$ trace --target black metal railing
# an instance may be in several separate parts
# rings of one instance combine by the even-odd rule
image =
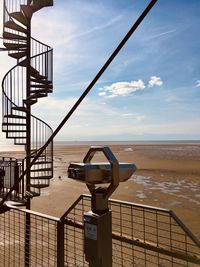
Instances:
[[[2,130],[6,133],[6,137],[10,139],[14,139],[14,144],[19,145],[24,145],[26,150],[29,146],[30,153],[27,153],[26,157],[23,162],[24,168],[26,169],[29,163],[49,138],[53,132],[50,126],[42,120],[36,117],[30,113],[30,105],[34,104],[42,97],[46,96],[52,92],[53,70],[53,51],[51,47],[31,37],[29,41],[27,34],[10,28],[8,22],[16,22],[12,17],[12,13],[21,10],[21,5],[29,5],[33,1],[25,0],[4,0],[4,44],[8,49],[8,55],[16,57],[17,63],[12,69],[7,72],[3,79],[2,84],[3,93],[2,100]],[[44,150],[30,170],[32,181],[30,182],[33,186],[32,191],[40,192],[41,183],[45,187],[53,176],[53,140]],[[26,53],[28,48],[27,44],[30,42],[30,58],[28,58]],[[27,145],[27,138],[30,134],[31,136],[30,146]],[[22,181],[26,184],[26,179],[23,177]],[[30,89],[27,82],[30,78]],[[22,52],[19,58],[18,58],[17,54]],[[30,115],[30,124],[28,121],[29,113]],[[25,29],[27,26],[19,25]],[[30,68],[29,65],[29,59],[30,61]],[[30,130],[28,127],[31,125]]]
[[[26,210],[20,210],[12,208],[8,211],[0,215],[0,267],[10,266],[15,267],[30,266],[44,266],[53,267],[57,266],[57,242],[59,219],[55,218],[45,215]],[[30,253],[28,257],[26,257],[25,237],[26,223],[26,214],[30,214],[30,243]]]
[[[0,185],[1,183],[0,190],[0,198],[3,198],[13,186],[15,182],[19,177],[23,171],[24,169],[24,160],[19,160],[12,158],[11,158],[4,157],[0,158],[0,169],[3,170],[4,175],[0,178],[1,180]],[[10,198],[10,200],[17,201],[23,200],[24,199],[26,195],[25,188],[25,180],[22,180],[17,186],[13,192]]]
[[[165,209],[121,201],[113,200],[109,200],[109,206],[112,211],[112,228],[113,250],[113,266],[150,266],[154,267],[163,266],[171,267],[176,266],[192,266],[197,267],[200,263],[200,242],[172,211]],[[84,259],[83,242],[83,214],[91,209],[91,197],[87,195],[82,195],[61,218],[65,223],[65,262],[66,266],[88,266]]]
[[[4,0],[5,5],[9,13],[20,11],[20,5],[26,5],[31,1],[27,0],[14,0],[16,1],[10,0]]]
[[[112,235],[113,267],[135,267],[139,266],[158,267],[162,266],[169,267],[197,267],[200,263],[200,242],[173,212],[169,210],[133,203],[115,200],[110,200],[109,205],[112,212]],[[91,197],[87,195],[82,195],[77,200],[66,212],[61,218],[57,218],[27,210],[21,210],[8,204],[7,206],[10,210],[5,213],[0,214],[0,267],[6,266],[19,267],[24,266],[27,260],[30,266],[56,266],[60,267],[69,266],[73,267],[82,266],[89,266],[85,259],[84,253],[83,216],[84,212],[91,210]],[[25,236],[26,222],[25,218],[28,213],[30,216],[30,254],[26,259],[25,255]]]

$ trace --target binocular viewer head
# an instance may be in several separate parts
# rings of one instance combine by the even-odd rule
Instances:
[[[129,163],[122,163],[118,162],[114,155],[109,147],[91,147],[84,159],[82,163],[77,163],[73,162],[69,165],[68,170],[68,177],[77,181],[92,185],[98,184],[111,183],[116,180],[118,183],[123,182],[129,179],[132,175],[135,172],[136,168],[135,164]],[[103,162],[95,163],[91,162],[91,160],[97,151],[102,151],[108,160],[108,162]]]
[[[71,163],[68,169],[68,177],[78,181],[83,182],[87,184],[94,184],[111,183],[113,174],[112,173],[112,167],[110,163],[104,163],[100,162],[102,163]],[[136,165],[129,163],[120,163],[118,164],[119,168],[119,182],[123,182],[129,179],[136,169]]]

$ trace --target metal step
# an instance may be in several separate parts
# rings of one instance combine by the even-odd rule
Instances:
[[[8,49],[6,48],[0,48],[0,52],[2,51],[5,52],[3,51],[8,51]]]
[[[45,94],[36,93],[38,94],[34,94],[30,95],[27,99],[29,100],[32,99],[43,98],[41,97],[46,97],[47,96],[46,92]]]
[[[44,94],[43,93],[49,94],[47,93],[52,93],[53,92],[52,89],[40,89],[36,90],[32,90],[29,92],[35,94],[36,92],[36,94],[40,93]]]
[[[9,56],[14,58],[19,59],[23,57],[27,56],[27,51],[23,52],[25,51],[21,52],[15,53],[9,53]]]
[[[36,101],[38,100],[23,100],[23,102],[27,105],[32,105],[38,102]]]
[[[22,136],[12,136],[14,135],[10,136],[8,135],[9,133],[7,132],[6,134],[6,138],[9,139],[24,138],[25,140],[26,136],[20,137]]]
[[[52,84],[44,84],[46,85],[42,84],[31,84],[31,86],[30,84],[31,88],[35,88],[48,89],[52,89],[53,88]]]
[[[34,12],[32,8],[30,6],[26,5],[20,5],[21,9],[24,14],[26,18],[30,20]]]
[[[50,184],[49,183],[47,184],[30,184],[31,187],[35,188],[40,189],[44,188],[49,187]]]
[[[29,112],[29,110],[27,108],[23,107],[12,107],[12,110],[15,110],[25,112]]]
[[[5,39],[20,40],[27,41],[27,37],[23,36],[8,32],[4,32],[3,34],[3,38]]]
[[[35,79],[31,78],[33,79],[30,79],[32,83],[33,82],[40,84],[52,84],[52,81],[49,81],[47,80],[34,78]]]
[[[24,136],[20,137],[14,137],[15,141],[18,141],[22,139],[25,140],[27,138]]]
[[[18,138],[14,138],[14,144],[17,145],[26,145],[26,137],[16,137]]]
[[[48,165],[46,164],[52,164],[52,162],[50,161],[37,161],[33,164],[36,165],[41,165],[39,164],[43,165],[42,164]]]
[[[11,118],[22,119],[26,119],[26,116],[17,115],[13,114],[9,114],[11,115],[4,115],[4,118]]]
[[[30,25],[29,24],[28,20],[26,18],[22,12],[13,12],[15,13],[10,13],[10,16],[19,22],[26,26]]]
[[[39,172],[52,171],[52,168],[41,168],[39,169],[32,169],[29,171],[34,172]]]
[[[31,154],[33,155],[30,155],[30,158],[34,158],[39,150],[31,150]],[[48,157],[45,155],[40,155],[39,158],[40,159]]]
[[[31,70],[31,76],[37,78],[38,79],[47,80],[47,77],[39,74],[39,72],[35,70],[35,71],[32,72]]]
[[[9,123],[2,123],[2,126],[25,126],[28,124],[24,123],[13,123],[7,122]]]
[[[26,67],[28,66],[28,62],[27,59],[25,59],[18,63],[19,66]]]
[[[26,191],[26,196],[27,198],[31,198],[40,196],[40,193],[39,193],[32,191]]]
[[[21,140],[21,139],[25,140],[23,139],[27,139],[25,138],[14,138],[14,144],[17,145],[26,145],[26,142]],[[20,143],[20,141],[21,141],[21,142]]]
[[[30,179],[41,180],[49,180],[53,177],[51,176],[38,176],[36,177],[30,177]]]
[[[27,33],[27,30],[24,28],[20,26],[13,21],[8,21],[4,23],[4,27],[15,30],[20,32]]]
[[[8,133],[24,133],[28,131],[26,130],[12,130],[6,129],[8,130],[4,130]]]
[[[31,7],[34,11],[35,12],[43,8],[44,7],[53,6],[53,0],[48,0],[44,1],[38,0],[32,0],[30,7],[31,5]]]
[[[4,46],[9,50],[19,50],[20,52],[24,51],[23,52],[25,51],[20,49],[23,49],[27,48],[27,45],[26,44],[16,43],[10,43],[4,42]]]
[[[47,77],[42,75],[40,75],[39,70],[38,72],[35,68],[31,67],[30,70],[30,72],[31,76],[36,78],[37,79],[41,79],[39,80],[43,79],[46,79],[47,81]],[[23,64],[26,64],[26,62],[23,62]]]
[[[38,72],[35,68],[31,67],[30,70],[30,72],[31,76],[36,77],[40,76],[39,71]]]

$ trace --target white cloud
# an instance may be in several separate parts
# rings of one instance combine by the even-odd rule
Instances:
[[[63,73],[63,69],[65,69],[65,75],[71,76],[71,72],[75,71],[74,63],[80,66],[84,64],[85,68],[89,65],[89,66],[94,63],[87,59],[95,50],[98,46],[95,41],[94,49],[91,45],[92,41],[79,40],[85,37],[89,38],[97,32],[102,35],[105,30],[110,28],[123,19],[123,15],[109,11],[97,3],[85,3],[80,7],[77,3],[65,4],[63,0],[63,5],[56,5],[52,8],[48,8],[35,13],[33,17],[32,26],[32,33],[33,37],[53,47],[54,51],[54,66],[55,74],[60,77],[60,73]],[[97,59],[102,59],[102,54],[95,55],[95,59],[96,64],[98,63]],[[88,18],[92,15],[91,19],[88,23]],[[101,44],[98,45],[102,47]]]
[[[163,36],[168,35],[172,33],[176,32],[176,29],[174,29],[160,33],[154,35],[149,38],[150,39],[158,38]]]
[[[163,100],[166,102],[170,102],[169,103],[171,102],[180,101],[180,100],[177,96],[173,95],[168,95],[170,96],[166,97],[167,98]]]
[[[106,92],[99,92],[98,95],[101,96],[106,96]]]
[[[115,94],[111,95],[106,95],[105,98],[113,98],[117,97],[117,95],[113,95]]]
[[[121,116],[128,117],[133,116],[133,113],[124,113],[126,114],[122,114]]]
[[[130,113],[123,113],[125,114],[121,114],[121,116],[126,118],[135,120],[136,122],[140,122],[144,120],[146,117],[146,116],[138,114]]]
[[[155,76],[151,76],[148,84],[148,87],[158,86],[162,86],[163,84],[163,82],[160,77]]]
[[[127,96],[137,91],[144,90],[146,86],[142,79],[140,79],[136,81],[126,82],[117,82],[110,85],[99,88],[99,91],[101,91],[98,95],[106,98],[110,98],[118,96]],[[160,77],[155,76],[151,76],[148,85],[148,87],[158,86],[162,86],[163,84],[163,82]]]
[[[102,24],[95,26],[92,28],[86,31],[82,32],[69,36],[67,40],[66,41],[68,42],[74,39],[77,39],[88,35],[94,32],[98,31],[103,30],[111,26],[116,23],[122,19],[122,15],[120,15],[108,21],[104,24]]]
[[[196,86],[194,87],[200,87],[200,80],[197,80],[196,82]]]
[[[144,82],[141,79],[137,81],[125,82],[120,82],[114,83],[109,86],[105,86],[99,89],[100,90],[106,92],[108,92],[110,95],[106,97],[124,96],[127,96],[137,91],[142,90],[146,87],[145,86]],[[101,94],[101,96],[105,96],[103,95]]]
[[[144,115],[135,113],[124,113],[124,117],[121,113],[121,109],[112,107],[106,104],[102,105],[102,102],[98,100],[94,100],[90,98],[86,98],[78,109],[74,113],[66,124],[62,129],[56,139],[60,139],[64,140],[71,139],[83,139],[91,137],[95,138],[96,135],[103,137],[107,135],[111,135],[115,136],[119,134],[127,133],[131,133],[132,129],[136,126],[138,127],[142,121],[146,118]],[[48,123],[55,129],[70,109],[74,104],[77,99],[73,98],[61,99],[57,99],[50,97],[47,99],[41,99],[35,107],[34,106],[33,114],[38,117],[44,120]]]

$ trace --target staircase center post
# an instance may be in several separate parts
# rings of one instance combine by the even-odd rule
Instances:
[[[29,20],[29,24],[27,27],[27,53],[26,78],[26,91],[27,89],[26,95],[27,99],[30,95],[30,77],[31,57],[31,20]],[[26,169],[30,164],[31,160],[30,156],[31,152],[31,107],[32,106],[27,103],[26,104],[27,112],[26,114],[27,120],[26,130],[27,128],[26,135]],[[25,267],[29,267],[30,265],[30,251],[31,225],[30,214],[26,212],[26,220],[25,241]],[[30,192],[30,169],[29,167],[26,176],[26,191]],[[31,209],[31,201],[28,197],[26,205],[26,209]]]

